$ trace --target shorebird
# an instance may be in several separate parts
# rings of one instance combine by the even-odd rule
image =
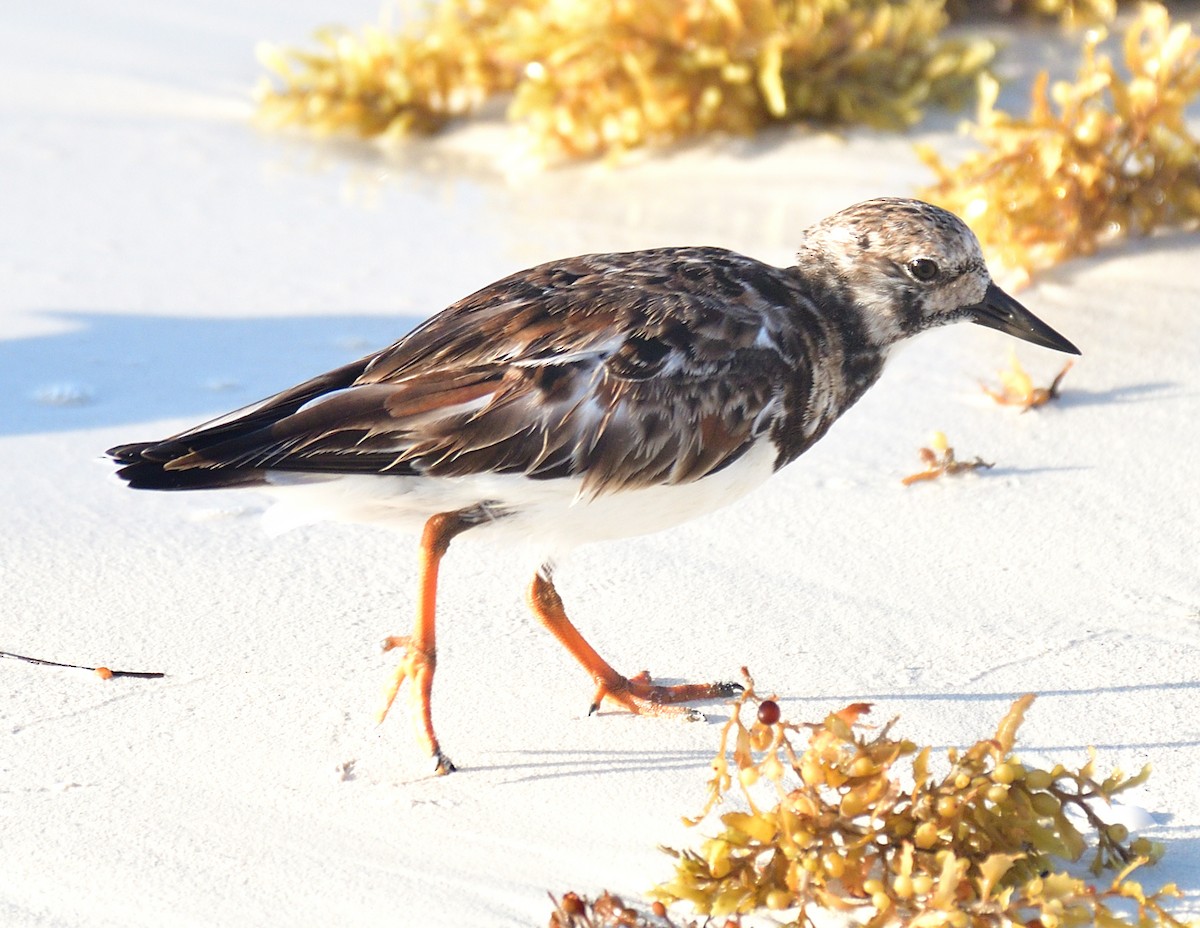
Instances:
[[[571,623],[553,583],[553,560],[578,544],[659,531],[733,502],[803,453],[878,379],[892,347],[919,332],[962,320],[976,323],[1047,348],[1078,354],[1074,346],[992,282],[977,239],[956,215],[921,201],[885,197],[853,206],[802,231],[796,265],[782,269],[717,247],[676,247],[565,258],[516,273],[461,299],[385,349],[173,437],[111,448],[121,476],[133,489],[182,490],[255,486],[273,491],[285,521],[349,520],[420,528],[417,614],[411,634],[384,640],[404,652],[388,688],[381,722],[406,679],[414,700],[418,739],[440,774],[454,769],[436,737],[429,702],[436,664],[435,616],[438,567],[453,538],[468,530],[532,542],[539,558],[526,595],[533,613],[582,665],[594,682],[593,712],[604,699],[640,714],[688,714],[682,703],[732,694],[733,683],[656,685],[645,672],[628,678],[613,670]]]

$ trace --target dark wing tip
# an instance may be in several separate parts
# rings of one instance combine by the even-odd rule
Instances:
[[[116,462],[122,464],[130,464],[141,459],[142,453],[146,448],[150,447],[151,443],[140,442],[115,446],[106,450],[105,454]]]
[[[170,470],[165,466],[177,456],[170,451],[171,443],[143,442],[116,446],[107,450],[106,454],[122,467],[115,474],[132,489],[173,490],[216,489],[260,485],[264,483],[263,471],[256,469],[218,469],[196,468]]]

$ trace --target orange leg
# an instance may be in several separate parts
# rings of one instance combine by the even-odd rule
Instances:
[[[728,697],[741,691],[741,687],[734,683],[688,684],[665,686],[652,684],[649,673],[645,670],[631,679],[620,675],[595,651],[568,619],[561,599],[549,577],[540,572],[534,576],[528,591],[528,602],[533,612],[540,621],[591,675],[597,687],[589,713],[594,713],[606,698],[636,714],[680,716],[693,719],[702,717],[697,711],[673,704],[687,701]]]
[[[416,704],[417,713],[414,718],[419,743],[435,761],[437,774],[441,775],[455,771],[454,765],[441,750],[433,726],[431,714],[431,692],[436,663],[436,640],[435,627],[437,582],[440,562],[453,538],[477,523],[460,512],[436,514],[425,523],[421,541],[418,596],[415,621],[411,636],[390,636],[382,642],[383,651],[401,647],[404,653],[385,691],[385,702],[378,714],[378,721],[382,722],[391,708],[401,684],[407,679],[411,682],[411,695]]]

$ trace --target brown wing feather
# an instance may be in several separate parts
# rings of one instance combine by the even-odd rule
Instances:
[[[516,274],[468,296],[362,364],[352,382],[337,378],[327,396],[294,389],[253,408],[243,425],[226,417],[210,434],[197,429],[156,446],[171,449],[165,470],[211,469],[459,475],[488,471],[523,474],[536,478],[582,476],[585,492],[695,480],[736,460],[775,419],[780,393],[806,378],[778,349],[787,326],[780,300],[804,301],[789,273],[720,249],[687,248],[570,258]]]

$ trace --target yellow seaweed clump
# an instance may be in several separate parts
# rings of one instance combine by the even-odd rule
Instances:
[[[1105,823],[1098,812],[1110,798],[1146,780],[1149,768],[1130,778],[1118,771],[1099,779],[1092,760],[1074,772],[1057,763],[1047,770],[1020,760],[1013,752],[1017,731],[1035,697],[1028,695],[1015,701],[992,735],[963,750],[950,749],[945,764],[934,763],[931,749],[889,736],[895,720],[872,732],[863,722],[868,704],[851,704],[818,724],[796,725],[783,720],[776,702],[759,699],[747,674],[747,686],[723,730],[704,815],[734,793],[749,809],[722,813],[720,834],[702,841],[700,850],[665,850],[676,859],[676,876],[652,892],[664,904],[687,900],[698,913],[717,918],[765,909],[776,911],[792,925],[810,925],[816,907],[837,911],[870,928],[893,924],[922,928],[999,928],[1012,925],[1183,928],[1163,907],[1178,891],[1170,884],[1151,894],[1130,878],[1136,868],[1162,856],[1162,846],[1140,837],[1133,840],[1123,825]],[[1085,855],[1088,843],[1076,822],[1093,833],[1092,875],[1115,872],[1099,884],[1073,875],[1064,865]],[[758,703],[758,717],[748,726],[741,717],[743,707]],[[808,741],[801,749],[792,743],[800,735]]]
[[[1200,222],[1200,141],[1188,128],[1185,111],[1200,91],[1200,42],[1188,24],[1173,25],[1164,5],[1145,3],[1123,36],[1124,72],[1097,49],[1106,32],[1097,28],[1085,38],[1083,64],[1075,81],[1050,83],[1045,72],[1035,82],[1029,115],[1017,118],[995,108],[997,84],[986,78],[974,133],[983,148],[951,168],[926,146],[918,151],[939,178],[922,195],[964,216],[998,262],[1025,275],[1072,257],[1091,254],[1105,242],[1119,235],[1144,235],[1165,227],[1190,228]]]
[[[300,124],[323,134],[348,130],[363,136],[434,132],[452,118],[471,114],[493,94],[513,94],[509,115],[529,127],[536,152],[548,158],[591,157],[713,132],[750,133],[772,122],[813,121],[898,128],[916,123],[927,105],[961,102],[974,94],[975,82],[995,54],[991,42],[944,38],[948,18],[941,0],[610,0],[601,4],[578,0],[444,0],[399,34],[373,27],[359,35],[343,30],[322,30],[316,53],[261,46],[259,57],[274,77],[259,85],[260,110],[268,124]]]
[[[535,14],[542,0],[520,0],[504,4],[485,4],[461,0],[431,5],[421,26],[398,32],[386,27],[367,27],[359,34],[337,26],[316,31],[317,51],[305,51],[261,43],[257,50],[259,61],[274,76],[261,79],[257,92],[260,118],[269,126],[298,124],[322,137],[345,131],[363,137],[433,133],[452,119],[473,113],[494,93],[513,88],[518,71],[510,41],[505,41],[512,24]]]
[[[774,122],[812,121],[830,124],[899,128],[918,122],[926,105],[961,102],[974,92],[975,81],[995,52],[990,42],[946,39],[940,36],[948,21],[940,0],[683,0],[618,0],[603,4],[552,3],[566,15],[548,20],[546,54],[530,64],[516,91],[511,115],[529,124],[542,151],[552,155],[593,156],[715,132],[748,134]]]

